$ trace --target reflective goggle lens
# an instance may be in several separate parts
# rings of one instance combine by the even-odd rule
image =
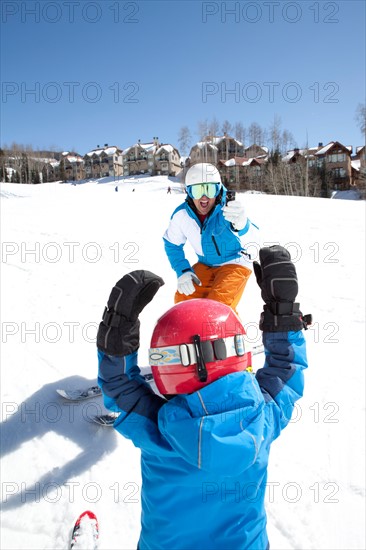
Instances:
[[[187,187],[187,192],[190,197],[194,199],[199,199],[205,196],[211,199],[216,197],[219,193],[220,189],[220,184],[216,183],[203,183],[191,185]]]

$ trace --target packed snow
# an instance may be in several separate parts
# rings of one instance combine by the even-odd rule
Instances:
[[[1,234],[2,242],[1,275],[1,378],[2,420],[1,429],[2,549],[67,549],[72,528],[81,511],[89,509],[96,513],[100,527],[100,549],[136,549],[139,536],[141,488],[139,450],[112,429],[92,423],[91,416],[105,411],[100,397],[79,403],[67,403],[55,390],[82,388],[95,384],[97,373],[96,330],[113,284],[127,272],[137,269],[148,269],[163,277],[166,283],[141,315],[140,365],[148,372],[147,351],[155,320],[172,305],[177,281],[164,252],[162,236],[174,208],[184,200],[181,186],[173,177],[144,177],[115,181],[108,179],[73,185],[53,183],[35,186],[1,183]],[[289,249],[297,268],[302,312],[313,314],[314,322],[306,334],[309,363],[304,396],[297,406],[290,424],[272,446],[268,475],[267,508],[271,550],[365,549],[365,480],[365,202],[246,194],[238,194],[250,218],[261,227],[263,245],[278,242]],[[262,305],[259,289],[252,275],[238,309],[247,330],[248,344],[260,344],[258,321]],[[255,355],[255,369],[262,365],[264,355]],[[194,253],[188,248],[188,259],[195,261]],[[259,253],[254,244],[251,251],[254,257]]]

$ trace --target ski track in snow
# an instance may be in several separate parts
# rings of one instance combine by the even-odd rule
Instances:
[[[109,179],[78,185],[49,184],[36,186],[1,184],[2,275],[1,296],[2,329],[1,374],[2,410],[2,549],[62,549],[68,547],[74,521],[84,509],[94,510],[100,522],[100,549],[136,549],[139,533],[141,490],[139,450],[112,430],[90,423],[90,416],[106,412],[101,397],[78,403],[66,403],[56,392],[56,388],[81,388],[95,384],[97,372],[95,334],[111,288],[124,274],[135,269],[148,269],[162,276],[166,283],[141,315],[140,365],[146,367],[150,336],[156,320],[172,303],[176,280],[165,255],[161,238],[172,212],[184,198],[179,184],[168,178],[138,178],[119,183],[119,193],[114,192],[115,182]],[[266,498],[271,550],[355,550],[364,548],[365,486],[364,464],[365,402],[364,395],[365,335],[365,202],[243,194],[238,194],[252,220],[261,226],[263,244],[278,243],[287,246],[294,259],[299,277],[299,299],[303,313],[312,312],[315,325],[306,333],[309,360],[304,396],[297,406],[292,421],[272,447],[267,478],[272,487]],[[262,305],[259,290],[252,275],[239,308],[251,345],[261,343],[257,325]],[[261,366],[263,354],[254,357],[255,368]],[[188,260],[195,262],[195,255],[187,248]],[[169,184],[174,190],[170,196],[165,192]]]

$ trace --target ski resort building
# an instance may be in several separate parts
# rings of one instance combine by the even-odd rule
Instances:
[[[106,177],[116,177],[121,176],[123,171],[122,156],[122,150],[116,146],[109,146],[105,143],[104,147],[97,146],[97,148],[85,154],[84,157],[85,177],[86,179]]]
[[[143,143],[139,140],[136,144],[124,150],[122,154],[123,164],[123,175],[126,176],[141,174],[158,175],[166,175],[175,176],[181,171],[181,159],[179,151],[172,145],[159,143],[158,137],[154,137],[152,142],[148,143]]]

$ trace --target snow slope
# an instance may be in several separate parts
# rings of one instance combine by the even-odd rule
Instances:
[[[135,269],[149,269],[164,277],[166,284],[141,315],[140,365],[147,365],[147,350],[154,322],[171,304],[177,280],[166,259],[161,238],[173,209],[184,199],[179,184],[164,177],[120,182],[118,194],[112,180],[74,185],[54,183],[36,186],[1,184],[1,235],[2,241],[1,286],[1,376],[2,422],[1,427],[2,549],[66,549],[74,519],[85,509],[92,509],[100,519],[100,549],[136,549],[139,534],[140,490],[139,450],[112,430],[89,422],[91,415],[103,410],[100,398],[77,404],[67,404],[54,392],[58,388],[75,388],[95,382],[97,370],[95,339],[97,327],[112,286],[124,274]],[[272,550],[301,549],[363,549],[366,545],[364,529],[365,505],[364,447],[365,421],[365,202],[240,194],[250,217],[261,227],[264,244],[278,242],[287,247],[296,263],[300,285],[299,299],[304,313],[312,312],[315,323],[307,333],[309,366],[304,397],[297,406],[292,422],[272,447],[267,497],[268,527]],[[253,276],[238,307],[252,344],[260,341],[257,323],[263,302]],[[260,366],[264,356],[257,355],[256,366]],[[171,184],[172,194],[165,192]]]

